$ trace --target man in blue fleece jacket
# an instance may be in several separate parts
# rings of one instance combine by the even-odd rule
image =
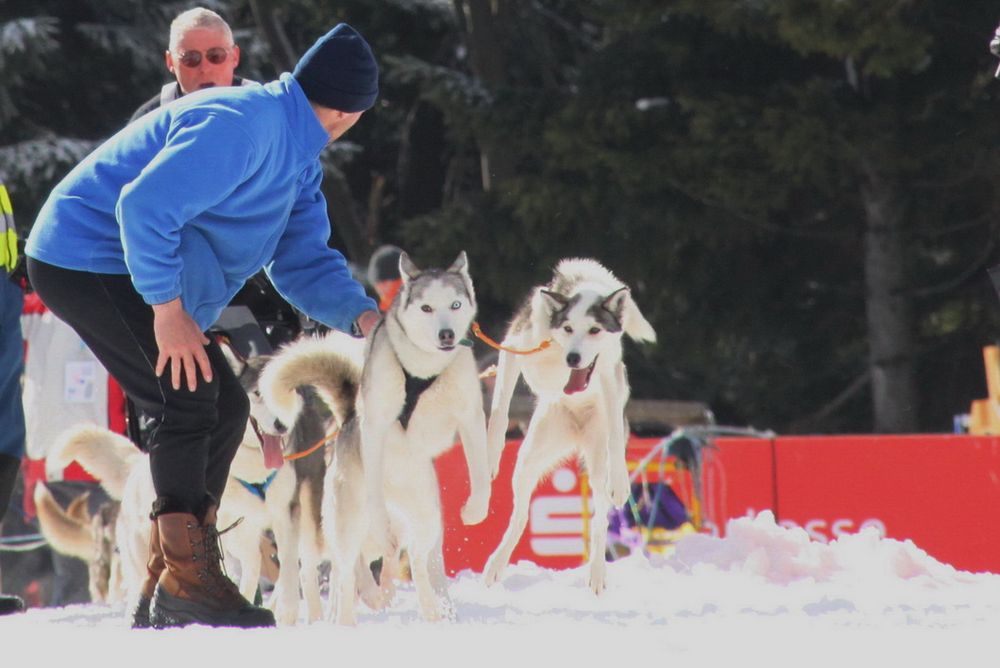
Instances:
[[[321,189],[320,151],[352,127],[378,96],[378,67],[368,43],[352,27],[342,23],[323,36],[302,57],[293,72],[260,87],[218,88],[195,92],[132,123],[101,145],[56,186],[39,214],[27,243],[28,269],[33,286],[52,311],[72,326],[144,413],[155,417],[159,425],[150,440],[149,457],[155,491],[148,571],[132,625],[161,627],[191,624],[252,627],[274,625],[273,614],[246,601],[222,570],[215,518],[231,462],[248,422],[249,402],[216,343],[204,333],[248,278],[263,267],[276,288],[293,306],[330,327],[366,336],[379,317],[376,305],[352,277],[343,256],[326,245],[331,230]]]

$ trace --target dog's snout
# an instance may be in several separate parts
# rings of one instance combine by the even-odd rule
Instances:
[[[454,345],[455,339],[455,334],[453,330],[449,329],[443,329],[438,332],[439,341],[441,345],[450,346]]]
[[[569,367],[575,368],[579,366],[581,360],[581,356],[576,352],[572,352],[566,355],[566,362]]]
[[[275,418],[273,425],[276,433],[280,435],[285,434],[288,430],[286,426],[279,420]]]

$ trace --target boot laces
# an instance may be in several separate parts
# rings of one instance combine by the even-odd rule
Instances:
[[[225,568],[224,553],[221,544],[220,536],[233,528],[241,522],[241,518],[221,532],[212,525],[198,527],[204,556],[204,562],[198,572],[198,576],[204,586],[211,592],[221,597],[238,598],[240,603],[247,603],[240,593],[238,587],[229,576]],[[195,550],[195,559],[199,550]],[[191,545],[197,545],[193,541]]]

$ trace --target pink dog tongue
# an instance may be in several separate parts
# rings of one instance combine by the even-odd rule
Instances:
[[[262,446],[265,467],[269,469],[278,469],[282,466],[284,462],[282,441],[280,436],[265,434],[261,434]]]
[[[571,369],[568,381],[564,388],[564,393],[570,395],[585,390],[588,385],[592,367],[587,367],[580,369]]]

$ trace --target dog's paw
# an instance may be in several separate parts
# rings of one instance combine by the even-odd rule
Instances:
[[[382,588],[372,583],[371,586],[360,587],[359,596],[363,603],[370,609],[377,612],[386,609],[391,602],[394,595],[394,589],[390,591],[389,588]]]
[[[497,583],[501,579],[506,562],[494,555],[489,558],[484,568],[483,575],[483,581],[485,586],[489,587]]]
[[[469,498],[461,511],[461,519],[465,525],[473,525],[481,523],[487,516],[489,509],[489,494],[478,494]]]
[[[384,603],[384,607],[390,607],[396,598],[396,588],[395,581],[390,579],[385,579],[380,585],[379,589],[381,598]]]
[[[609,477],[608,491],[610,500],[613,506],[618,507],[622,507],[628,500],[630,493],[630,483],[628,474],[625,469],[620,472],[612,473]]]
[[[446,598],[441,603],[441,607],[442,619],[449,622],[454,622],[458,621],[457,609],[451,600]]]
[[[344,612],[338,611],[335,621],[338,625],[345,626],[357,626],[357,619],[353,610],[349,612]]]
[[[606,568],[603,559],[598,562],[593,563],[591,566],[588,585],[595,595],[601,595],[606,589]]]
[[[296,624],[298,620],[299,608],[299,603],[298,586],[293,590],[287,587],[284,587],[279,584],[272,593],[270,599],[267,603],[266,607],[274,613],[275,618],[277,625],[288,626]]]
[[[280,626],[290,626],[295,625],[298,620],[298,612],[297,605],[293,607],[282,605],[281,604],[275,612],[276,623]]]
[[[431,622],[438,622],[457,619],[453,604],[447,594],[440,595],[431,590],[418,591],[418,600],[421,616],[424,621]]]

